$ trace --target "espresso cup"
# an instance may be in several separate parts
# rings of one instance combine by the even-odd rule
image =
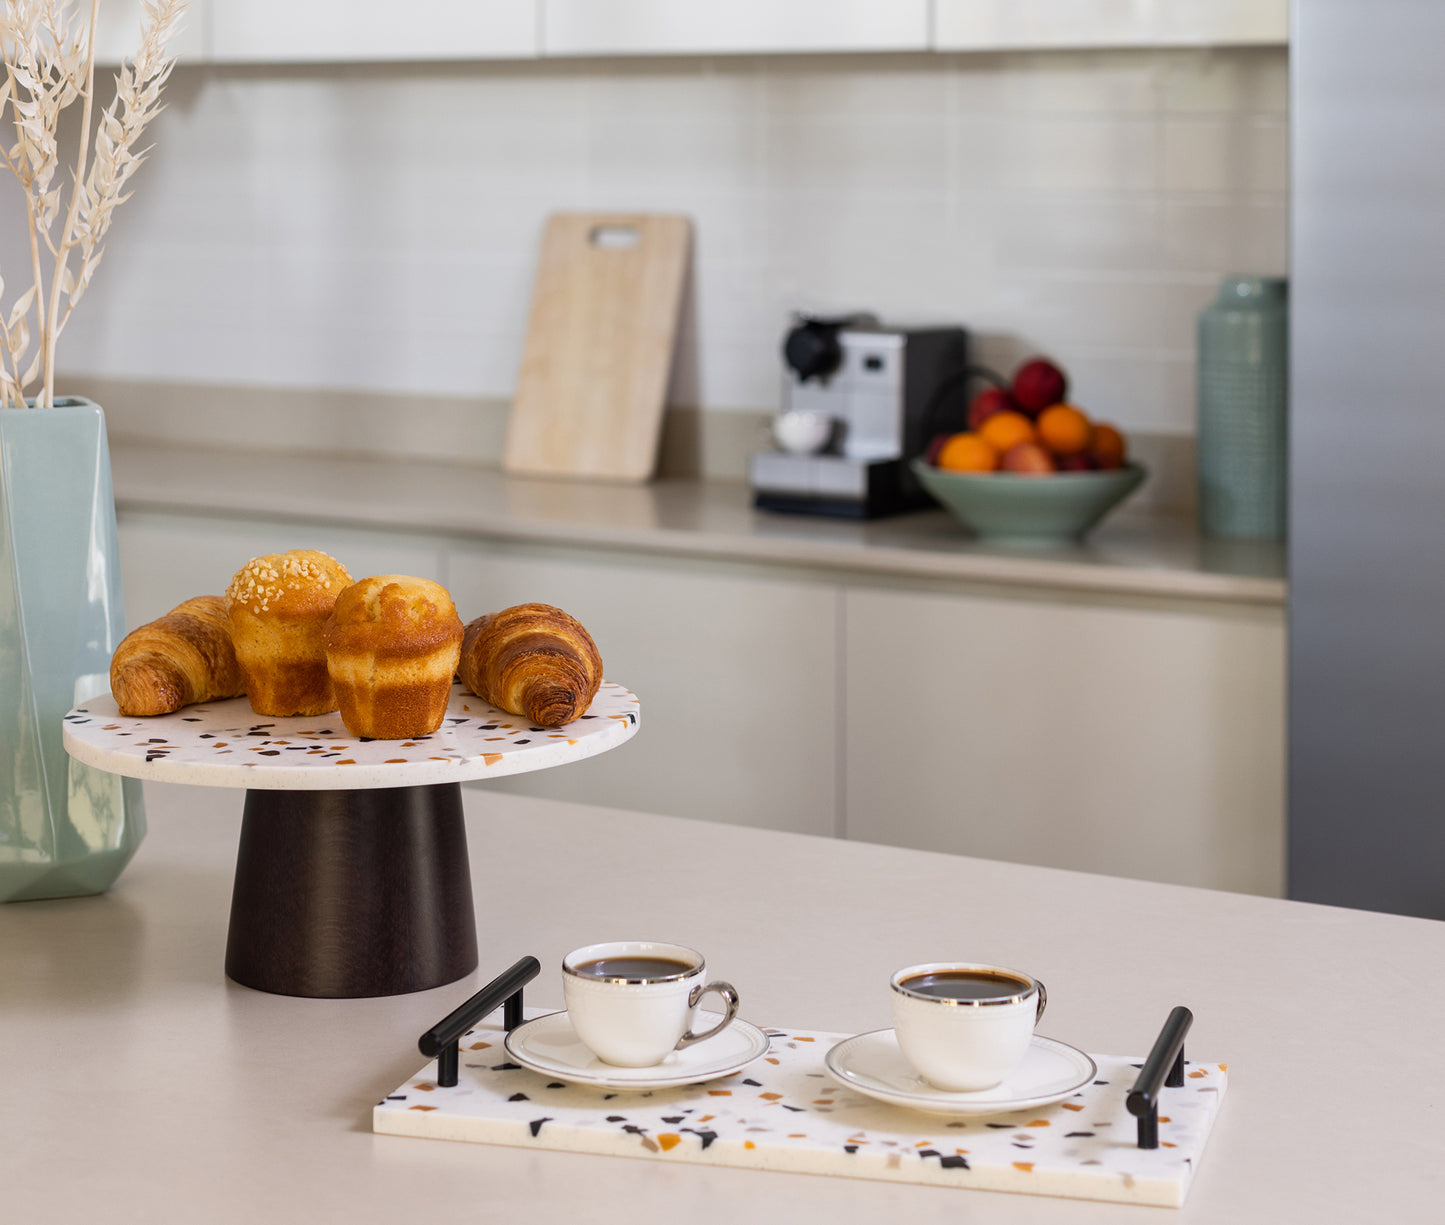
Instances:
[[[648,1067],[661,1063],[670,1053],[714,1036],[731,1023],[738,1011],[738,993],[730,984],[720,981],[706,982],[706,963],[700,953],[680,945],[643,941],[591,944],[568,953],[563,962],[563,995],[571,1024],[579,1039],[604,1063],[626,1067]],[[725,1003],[725,1015],[716,1025],[700,1034],[692,1030],[699,1001],[708,991],[719,994]]]
[[[1028,1049],[1036,1023],[1046,1008],[1047,994],[1042,982],[1022,972],[979,963],[946,962],[915,965],[896,971],[890,982],[895,1035],[904,1057],[925,1080],[945,1091],[974,1091],[994,1088],[1019,1066]]]

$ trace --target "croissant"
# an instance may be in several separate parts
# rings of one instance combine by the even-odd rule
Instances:
[[[539,726],[556,726],[572,721],[587,711],[602,681],[602,660],[592,639],[582,624],[558,607],[531,602],[478,618],[466,625],[457,675],[471,692],[494,706],[528,719]]]
[[[210,595],[188,599],[163,617],[136,628],[120,642],[111,660],[110,689],[122,715],[147,716],[170,713],[186,705],[244,695],[245,686],[233,648],[224,598]]]

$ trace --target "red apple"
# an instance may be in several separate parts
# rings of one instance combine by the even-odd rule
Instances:
[[[1097,467],[1087,452],[1078,452],[1073,454],[1057,457],[1058,470],[1063,471],[1090,471]]]
[[[947,434],[938,434],[928,443],[924,456],[926,464],[936,467],[939,453],[951,435]]]
[[[1044,358],[1038,357],[1025,362],[1015,371],[1011,388],[1011,394],[1014,404],[1021,410],[1033,417],[1054,404],[1065,402],[1068,384],[1066,375],[1058,366]]]
[[[1003,454],[1000,461],[1000,469],[1020,475],[1037,476],[1053,473],[1056,469],[1053,457],[1042,447],[1035,443],[1024,442],[1016,445]]]
[[[990,385],[981,390],[970,403],[967,415],[967,429],[976,433],[984,420],[998,412],[1011,410],[1015,407],[1007,390],[999,387]]]

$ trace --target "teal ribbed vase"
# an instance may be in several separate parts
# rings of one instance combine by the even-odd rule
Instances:
[[[1201,312],[1198,323],[1197,468],[1200,525],[1204,535],[1221,538],[1283,539],[1286,532],[1287,478],[1288,313],[1287,281],[1281,278],[1242,278],[1226,278],[1215,301]]]
[[[50,409],[0,409],[0,902],[100,893],[111,886],[132,856],[146,831],[140,784],[71,760],[62,743],[63,716],[74,706],[109,690],[109,660],[124,631],[115,515],[104,416],[96,404],[72,400]]]

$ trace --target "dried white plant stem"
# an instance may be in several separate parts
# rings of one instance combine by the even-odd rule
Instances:
[[[53,405],[56,345],[71,314],[95,273],[115,208],[129,196],[124,187],[147,153],[137,148],[144,128],[161,110],[160,93],[176,61],[167,50],[190,0],[143,0],[139,50],[115,75],[116,96],[95,121],[95,35],[100,0],[0,0],[0,45],[6,74],[0,84],[0,158],[17,179],[25,196],[31,260],[31,282],[7,309],[0,276],[0,406],[22,407],[32,382],[41,379],[33,397],[37,406]],[[80,132],[63,220],[59,218],[64,184],[54,183],[61,163],[58,133],[60,113],[78,99],[82,102]]]

